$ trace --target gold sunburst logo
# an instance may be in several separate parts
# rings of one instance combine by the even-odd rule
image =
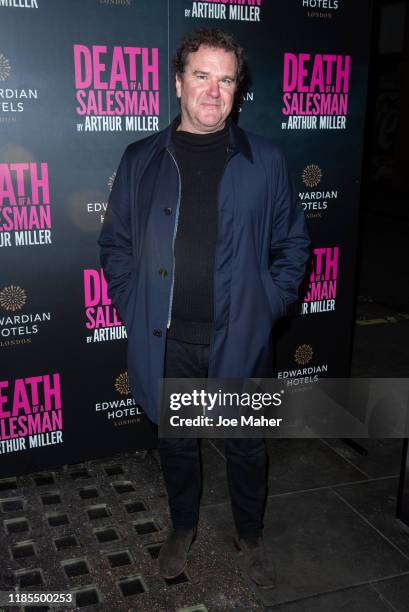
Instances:
[[[6,310],[11,311],[15,311],[19,310],[23,307],[27,300],[27,296],[25,291],[21,287],[13,285],[11,285],[3,288],[0,292],[0,305]]]
[[[322,178],[322,170],[318,165],[314,164],[308,164],[304,169],[302,175],[302,179],[304,184],[308,187],[315,187],[321,182]]]
[[[115,383],[115,388],[117,392],[123,395],[129,395],[130,391],[128,375],[128,372],[123,372],[116,378]]]
[[[113,172],[109,178],[108,177],[107,185],[110,192],[112,191],[113,184],[116,176],[116,172]]]
[[[294,357],[296,363],[300,365],[304,365],[310,362],[312,358],[314,353],[312,347],[307,344],[303,344],[298,346],[295,352]]]
[[[9,78],[11,72],[11,68],[9,60],[3,55],[5,54],[0,54],[0,81],[4,81],[8,78]]]

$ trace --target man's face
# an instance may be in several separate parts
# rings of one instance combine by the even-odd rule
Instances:
[[[236,83],[237,64],[235,54],[225,50],[201,45],[197,52],[189,53],[184,72],[181,76],[176,75],[176,92],[181,104],[181,122],[179,129],[195,133],[210,133],[223,129],[225,121],[232,109],[237,82]]]

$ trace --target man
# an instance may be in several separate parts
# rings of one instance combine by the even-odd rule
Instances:
[[[182,112],[166,130],[130,145],[123,155],[113,187],[99,243],[101,247],[101,262],[108,284],[108,292],[128,331],[128,370],[133,395],[152,421],[158,422],[159,381],[162,377],[185,378],[232,378],[269,377],[272,373],[271,333],[274,322],[285,313],[287,305],[296,299],[299,284],[303,278],[309,243],[302,211],[295,204],[284,157],[273,143],[239,129],[229,117],[240,90],[244,73],[243,51],[231,36],[219,29],[203,29],[186,34],[174,58],[176,92]],[[258,586],[274,586],[274,568],[263,547],[262,532],[266,495],[266,453],[264,439],[230,439],[225,441],[227,472],[233,515],[237,532],[236,545],[246,561],[249,575]],[[201,483],[199,449],[197,439],[159,439],[159,449],[173,527],[159,554],[160,574],[168,579],[182,573],[197,527]]]

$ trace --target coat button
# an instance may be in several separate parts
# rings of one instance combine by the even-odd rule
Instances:
[[[162,268],[158,270],[159,274],[162,278],[165,278],[166,277],[168,273],[166,269],[162,269]]]
[[[166,215],[170,215],[172,212],[172,208],[168,207],[164,208],[164,211]]]
[[[157,329],[154,329],[153,331],[153,335],[157,337],[161,337],[162,335],[162,331]]]

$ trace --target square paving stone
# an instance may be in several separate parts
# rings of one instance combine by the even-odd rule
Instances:
[[[391,604],[392,608],[395,612],[407,612],[409,605],[408,606],[409,598],[409,575],[403,576],[381,581],[372,584],[372,587]]]
[[[363,516],[406,554],[409,555],[409,528],[399,521],[396,517],[398,482],[398,477],[396,477],[340,487],[334,487],[333,490],[360,512]]]
[[[401,439],[369,439],[355,440],[368,451],[368,455],[361,455],[343,441],[338,439],[326,439],[325,442],[329,444],[336,452],[347,459],[371,478],[399,475],[402,455],[402,447],[403,443]]]
[[[365,476],[357,469],[351,465],[320,440],[312,439],[270,439],[266,441],[269,458],[269,475],[268,479],[269,495],[273,495],[287,492],[334,485],[363,480]]]
[[[269,498],[265,519],[264,536],[267,548],[273,555],[277,566],[278,584],[276,589],[268,590],[257,589],[258,595],[265,605],[274,605],[339,589],[344,589],[354,585],[409,571],[409,560],[379,534],[331,491],[325,490],[297,493]],[[203,512],[208,520],[212,522],[220,540],[230,546],[234,530],[231,520],[217,508],[205,508]]]
[[[296,601],[267,609],[272,612],[357,612],[392,612],[391,608],[370,585],[337,591],[332,593],[327,593],[313,597]]]
[[[366,476],[337,453],[324,442],[319,439],[280,439],[266,439],[266,445],[269,458],[268,465],[268,494],[272,495],[295,491],[322,487],[364,480]],[[224,440],[214,439],[209,443],[215,445],[220,452],[225,455]]]

